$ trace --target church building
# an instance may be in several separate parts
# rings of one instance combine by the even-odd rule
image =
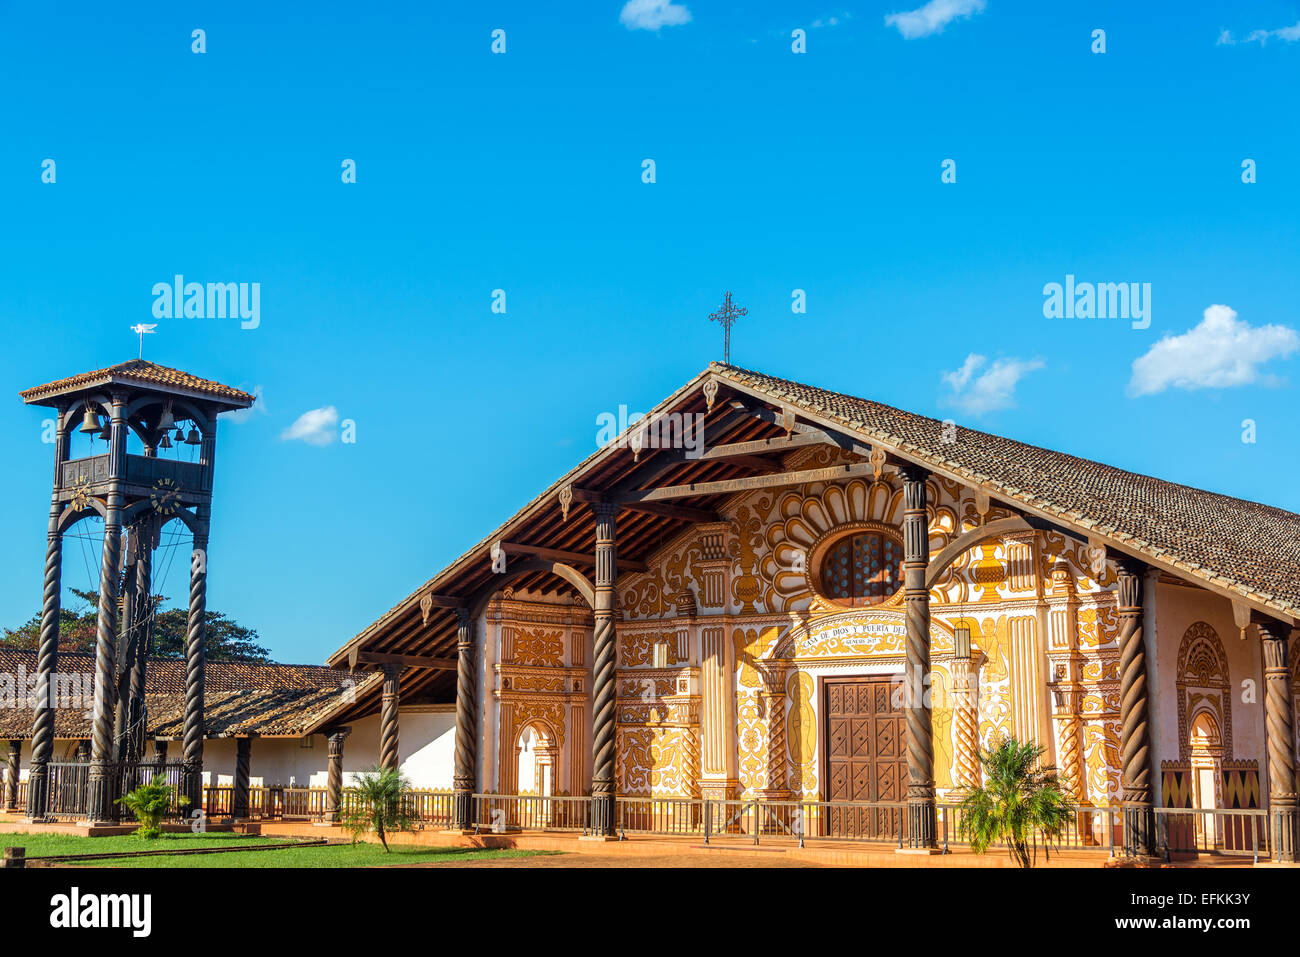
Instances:
[[[1252,815],[1260,833],[1218,839],[1254,842],[1277,861],[1295,860],[1297,651],[1288,647],[1300,610],[1300,514],[1175,484],[730,365],[714,363],[333,653],[329,665],[382,674],[332,715],[341,726],[379,713],[379,759],[396,767],[408,732],[401,720],[411,706],[455,705],[453,824],[479,824],[490,795],[584,796],[581,825],[600,836],[630,826],[641,807],[678,807],[689,818],[714,802],[800,809],[810,834],[882,835],[922,854],[940,842],[945,809],[980,781],[979,751],[1005,736],[1039,745],[1080,808],[1114,809],[1091,816],[1086,837],[1138,856],[1156,853],[1173,809]],[[1209,817],[1212,827],[1235,828],[1243,819]]]

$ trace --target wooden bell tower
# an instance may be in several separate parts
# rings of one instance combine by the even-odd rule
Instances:
[[[25,403],[56,410],[55,465],[48,531],[27,806],[32,819],[43,819],[48,807],[48,768],[53,752],[58,655],[63,535],[81,520],[98,514],[104,521],[96,640],[90,784],[87,806],[89,823],[111,823],[117,819],[118,775],[123,763],[139,758],[145,740],[144,683],[152,621],[152,557],[163,526],[176,519],[193,533],[186,646],[184,740],[184,791],[194,809],[201,808],[207,554],[211,516],[217,418],[222,412],[251,407],[255,397],[240,390],[139,359],[34,387],[19,394]],[[73,459],[69,457],[73,429],[105,442],[104,450]],[[198,447],[197,461],[184,461],[158,454],[179,444]],[[128,452],[129,442],[141,451]]]

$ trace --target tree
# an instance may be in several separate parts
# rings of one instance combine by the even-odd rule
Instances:
[[[182,807],[189,805],[189,797],[182,796],[177,801],[175,789],[165,781],[164,775],[160,773],[153,778],[152,783],[141,785],[115,802],[130,809],[141,826],[137,832],[142,838],[155,839],[161,835],[161,820],[175,801]]]
[[[1022,744],[1013,737],[1004,736],[988,751],[980,750],[979,757],[985,772],[986,783],[970,792],[960,804],[959,835],[969,840],[974,853],[983,854],[993,843],[1005,842],[1013,858],[1024,868],[1032,867],[1034,861],[1030,854],[1029,842],[1037,831],[1050,840],[1058,838],[1072,811],[1072,802],[1060,786],[1054,766],[1040,766],[1039,760],[1046,749],[1033,744]]]
[[[255,663],[272,663],[269,650],[260,644],[256,630],[242,626],[221,612],[209,609],[205,613],[206,628],[205,653],[208,661],[235,661]],[[98,592],[71,589],[85,605],[85,610],[80,612],[66,607],[60,609],[60,652],[94,653],[97,633]],[[160,609],[155,615],[153,658],[184,659],[188,625],[188,610],[183,608],[162,609],[167,596],[155,595],[155,607]],[[38,613],[18,628],[5,630],[0,642],[14,648],[34,650],[39,647],[40,617]]]
[[[409,783],[396,768],[376,768],[363,772],[346,792],[351,799],[345,802],[342,825],[352,836],[353,844],[367,831],[374,831],[386,852],[390,852],[386,838],[387,833],[411,829],[416,821],[404,792],[409,789]]]

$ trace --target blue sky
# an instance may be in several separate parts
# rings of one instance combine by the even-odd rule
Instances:
[[[1300,326],[1300,139],[1294,117],[1300,61],[1300,4],[1180,4],[1168,18],[1129,5],[940,0],[912,19],[885,21],[920,4],[649,3],[638,13],[618,1],[577,4],[315,4],[296,15],[249,3],[0,5],[0,207],[3,274],[0,426],[7,446],[0,624],[19,624],[39,608],[52,448],[40,442],[42,413],[19,402],[18,389],[135,356],[134,323],[153,321],[153,284],[173,278],[261,283],[260,326],[223,319],[161,319],[144,356],[263,394],[262,412],[221,429],[208,604],[257,629],[280,661],[319,661],[592,450],[600,412],[647,408],[721,354],[721,332],[706,320],[728,288],[750,312],[733,333],[734,362],[1201,487],[1300,511],[1296,328]],[[1045,319],[1043,287],[1071,275],[1082,281],[1151,283],[1150,328],[1121,319]],[[305,412],[355,421],[355,444],[283,438]],[[64,585],[86,588],[89,572],[70,544]],[[806,290],[807,313],[791,312],[792,289]],[[356,161],[357,183],[340,182],[343,160]],[[806,30],[806,54],[792,53],[792,30]],[[506,314],[492,313],[492,290],[506,290]],[[506,53],[492,54],[492,30],[505,30]],[[180,563],[163,590],[184,594]],[[1091,53],[1093,30],[1105,29],[1106,53]],[[192,30],[205,30],[206,53],[192,53]],[[945,159],[956,161],[956,183],[940,182]],[[1256,183],[1242,183],[1243,160],[1255,160]],[[642,182],[643,159],[655,160],[655,183]],[[1255,443],[1242,442],[1243,419],[1255,420]],[[42,183],[43,160],[55,160],[55,183]]]

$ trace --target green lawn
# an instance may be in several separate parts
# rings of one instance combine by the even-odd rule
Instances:
[[[358,843],[259,851],[154,857],[83,862],[83,866],[145,868],[184,868],[351,867],[390,866],[490,858],[495,859],[531,856],[557,852],[393,845],[389,854],[377,843]],[[134,835],[95,838],[56,834],[0,834],[0,846],[24,846],[28,857],[149,850],[163,850],[238,845],[293,844],[291,839],[229,834],[167,834],[152,842]]]

